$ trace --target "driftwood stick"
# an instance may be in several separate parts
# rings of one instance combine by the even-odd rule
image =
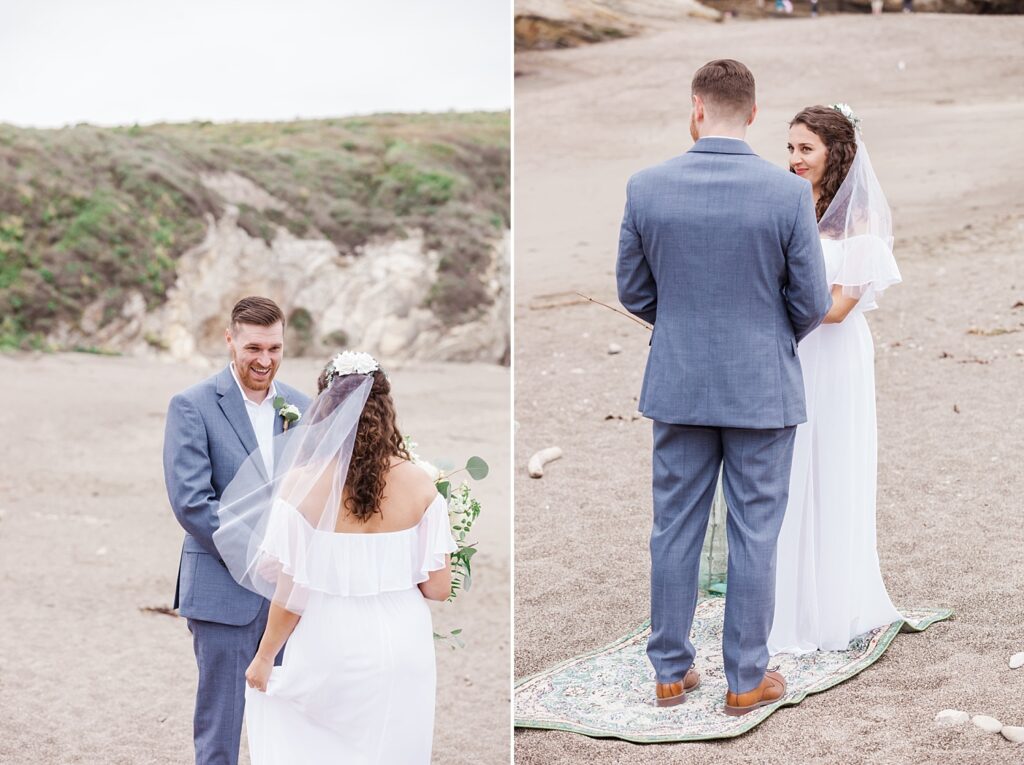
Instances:
[[[652,326],[632,315],[626,312],[604,303],[577,291],[576,294],[590,302],[597,304],[615,312],[639,324],[650,331],[654,330]]]
[[[546,463],[562,458],[562,450],[558,447],[551,447],[541,450],[532,455],[528,462],[528,471],[531,478],[541,478],[544,474],[544,467]]]

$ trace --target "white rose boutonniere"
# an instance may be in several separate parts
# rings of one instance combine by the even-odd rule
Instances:
[[[279,416],[283,417],[283,430],[286,431],[291,424],[300,421],[302,414],[296,405],[287,403],[283,396],[278,396],[273,400],[273,405]]]

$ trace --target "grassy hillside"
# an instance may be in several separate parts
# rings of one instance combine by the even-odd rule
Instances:
[[[105,322],[117,315],[128,290],[141,289],[151,307],[160,304],[174,281],[177,257],[204,238],[206,213],[220,214],[225,202],[201,184],[200,173],[232,171],[246,177],[287,204],[287,211],[242,207],[238,221],[250,234],[271,240],[278,224],[299,236],[321,233],[347,254],[376,237],[402,237],[412,227],[424,230],[429,246],[442,252],[439,280],[428,301],[446,323],[455,324],[473,318],[488,299],[480,277],[492,242],[509,224],[510,166],[508,113],[449,114],[395,115],[282,123],[193,123],[107,129],[86,125],[54,130],[23,129],[0,124],[0,347],[44,347],[44,338],[60,319],[76,320],[87,304],[102,298]]]

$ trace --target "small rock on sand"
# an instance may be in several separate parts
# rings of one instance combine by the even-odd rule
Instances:
[[[1003,726],[997,719],[986,715],[976,715],[971,718],[971,722],[978,727],[987,732],[994,733],[999,733]]]
[[[1004,726],[1000,731],[1004,738],[1014,743],[1024,743],[1024,727],[1014,726]]]
[[[1009,661],[1009,667],[1012,669],[1017,669],[1024,666],[1024,652],[1018,652],[1011,657]]]
[[[958,725],[966,723],[970,720],[970,715],[966,712],[960,710],[950,709],[946,709],[939,712],[935,718],[936,722],[943,725]]]
[[[610,343],[606,352],[610,355],[614,355],[618,354],[622,352],[622,346],[616,343]]]

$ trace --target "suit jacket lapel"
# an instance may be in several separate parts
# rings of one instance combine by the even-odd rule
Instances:
[[[268,478],[266,467],[263,463],[262,456],[258,454],[258,443],[243,401],[241,392],[233,376],[229,366],[218,376],[217,391],[220,397],[219,404],[225,416],[239,438],[247,454],[257,453],[257,462],[264,477]]]
[[[283,427],[284,419],[278,412],[274,419],[274,437],[272,441],[272,445],[274,456],[275,473],[279,473],[279,468],[281,461],[281,456],[285,440],[281,435],[285,432]],[[282,396],[283,392],[278,388],[277,395]]]

